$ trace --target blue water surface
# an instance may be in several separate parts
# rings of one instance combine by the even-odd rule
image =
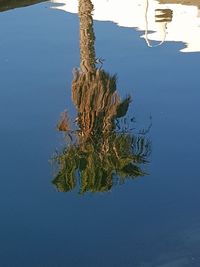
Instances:
[[[57,132],[56,127],[61,112],[67,109],[72,116],[76,116],[76,110],[71,99],[71,84],[73,77],[73,69],[79,66],[80,59],[79,42],[79,20],[77,15],[51,9],[52,3],[44,3],[36,5],[12,10],[0,13],[0,85],[0,112],[1,116],[0,131],[1,164],[0,211],[0,263],[1,267],[44,266],[51,267],[66,266],[72,267],[87,266],[122,267],[143,266],[147,267],[168,266],[200,266],[199,244],[200,240],[200,215],[199,211],[200,193],[199,155],[200,145],[199,105],[200,94],[199,87],[199,53],[179,53],[182,43],[168,43],[155,49],[148,49],[136,29],[122,28],[111,22],[94,22],[96,55],[105,59],[103,68],[110,73],[117,74],[118,80],[117,86],[119,94],[124,97],[130,94],[133,98],[127,115],[136,117],[136,128],[142,129],[152,125],[148,135],[151,141],[152,151],[144,170],[149,174],[135,180],[127,179],[124,184],[113,186],[110,192],[78,194],[77,190],[66,193],[60,193],[52,183],[54,171],[51,160],[56,148],[62,143],[62,136]]]

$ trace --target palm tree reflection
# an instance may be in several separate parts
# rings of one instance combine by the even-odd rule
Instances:
[[[120,128],[120,118],[125,117],[131,101],[130,95],[122,101],[116,89],[116,75],[112,76],[103,70],[95,67],[96,60],[94,44],[95,36],[94,36],[92,15],[93,6],[90,0],[79,0],[80,34],[80,52],[81,60],[80,69],[74,72],[74,78],[72,84],[72,99],[77,109],[77,120],[78,130],[71,129],[70,120],[67,113],[63,113],[58,124],[59,131],[65,132],[65,136],[70,136],[70,140],[61,153],[57,153],[55,159],[58,165],[58,172],[53,181],[59,191],[66,192],[73,190],[79,184],[79,192],[82,194],[86,192],[102,192],[109,191],[115,183],[124,183],[126,178],[134,178],[146,175],[140,165],[146,163],[150,150],[150,145],[148,139],[143,135],[136,135]]]

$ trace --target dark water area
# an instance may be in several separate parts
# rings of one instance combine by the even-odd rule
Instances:
[[[11,9],[0,13],[0,112],[1,116],[0,133],[1,162],[0,213],[0,266],[6,267],[39,266],[68,266],[73,267],[108,266],[165,267],[200,266],[200,220],[199,207],[200,197],[199,190],[200,184],[199,163],[200,136],[199,115],[199,65],[200,55],[197,47],[198,35],[195,42],[173,41],[167,40],[162,45],[150,48],[141,36],[145,32],[139,27],[125,27],[113,19],[108,20],[92,17],[96,6],[88,0],[80,0],[77,12],[69,10],[56,10],[61,4],[46,2],[22,8]],[[186,45],[191,51],[180,52]],[[174,19],[179,12],[174,8],[173,13]],[[185,5],[188,10],[194,6]],[[172,13],[166,11],[167,16]]]

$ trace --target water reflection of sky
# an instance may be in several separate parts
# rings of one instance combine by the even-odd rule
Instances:
[[[80,198],[78,194],[63,194],[56,191],[51,183],[53,175],[48,160],[61,139],[57,137],[56,126],[60,112],[67,108],[74,119],[77,113],[71,99],[72,68],[79,67],[79,21],[76,15],[49,9],[53,5],[48,3],[0,13],[1,48],[0,59],[1,84],[0,97],[0,106],[1,122],[0,126],[1,168],[0,207],[1,213],[0,266],[63,266],[101,266],[105,267],[118,266],[172,267],[192,266],[199,267],[200,218],[199,211],[200,194],[199,163],[200,136],[199,117],[199,53],[176,53],[184,46],[180,43],[172,42],[154,49],[149,49],[138,31],[129,28],[119,27],[112,23],[95,21],[94,26],[96,37],[96,55],[105,59],[103,68],[111,74],[118,73],[118,93],[122,98],[131,93],[133,101],[129,108],[128,116],[134,115],[140,127],[148,125],[150,114],[154,120],[151,130],[152,152],[148,170],[149,176],[127,182],[122,186],[115,186],[110,193],[86,195]]]

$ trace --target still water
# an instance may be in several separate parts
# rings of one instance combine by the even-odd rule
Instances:
[[[33,1],[0,1],[0,80],[1,84],[0,99],[1,122],[0,126],[1,168],[0,211],[0,266],[11,267],[25,266],[64,267],[94,266],[117,267],[181,267],[200,266],[200,228],[199,195],[200,181],[199,166],[200,134],[199,115],[200,1],[158,0],[134,0],[109,0],[55,0],[51,2]]]

